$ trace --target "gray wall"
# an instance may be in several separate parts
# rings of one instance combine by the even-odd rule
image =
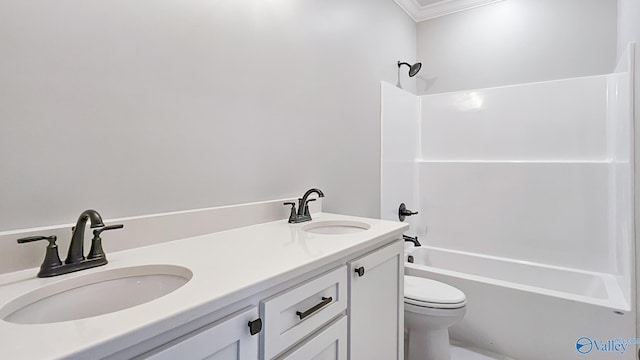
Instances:
[[[418,59],[424,65],[417,83],[419,94],[429,94],[549,80],[608,73],[614,70],[616,53],[616,1],[610,0],[508,0],[497,3],[419,23],[417,29],[417,49]]]
[[[375,217],[379,214],[380,80],[397,83],[397,59],[415,60],[416,31],[414,22],[391,0],[142,0],[133,2],[125,0],[0,1],[0,230],[73,222],[84,208],[95,208],[108,218],[273,199],[298,195],[313,185],[325,190],[325,211]]]

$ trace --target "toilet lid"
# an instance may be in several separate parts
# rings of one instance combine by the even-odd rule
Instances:
[[[448,307],[453,304],[459,305],[465,303],[466,299],[465,294],[457,288],[434,280],[412,276],[404,276],[404,299],[415,305],[421,305],[429,307]]]

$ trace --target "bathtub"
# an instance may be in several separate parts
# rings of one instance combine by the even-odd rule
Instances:
[[[636,351],[633,344],[617,352],[606,352],[595,349],[587,354],[578,353],[575,342],[583,337],[595,340],[604,340],[635,337],[634,313],[624,296],[616,276],[465,252],[427,246],[405,249],[405,274],[437,280],[455,286],[467,295],[467,313],[464,319],[450,329],[451,341],[467,347],[484,349],[520,360],[563,359],[611,359],[632,360]],[[413,258],[413,263],[406,262],[410,254]]]

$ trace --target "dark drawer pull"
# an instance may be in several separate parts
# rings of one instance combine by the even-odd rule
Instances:
[[[321,302],[309,309],[303,312],[297,311],[296,314],[300,319],[301,320],[311,315],[325,306],[332,302],[332,297],[322,297],[322,302]]]

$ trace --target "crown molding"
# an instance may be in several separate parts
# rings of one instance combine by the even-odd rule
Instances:
[[[426,6],[422,6],[415,0],[394,0],[414,21],[419,22],[454,13],[494,3],[505,0],[445,0]]]

